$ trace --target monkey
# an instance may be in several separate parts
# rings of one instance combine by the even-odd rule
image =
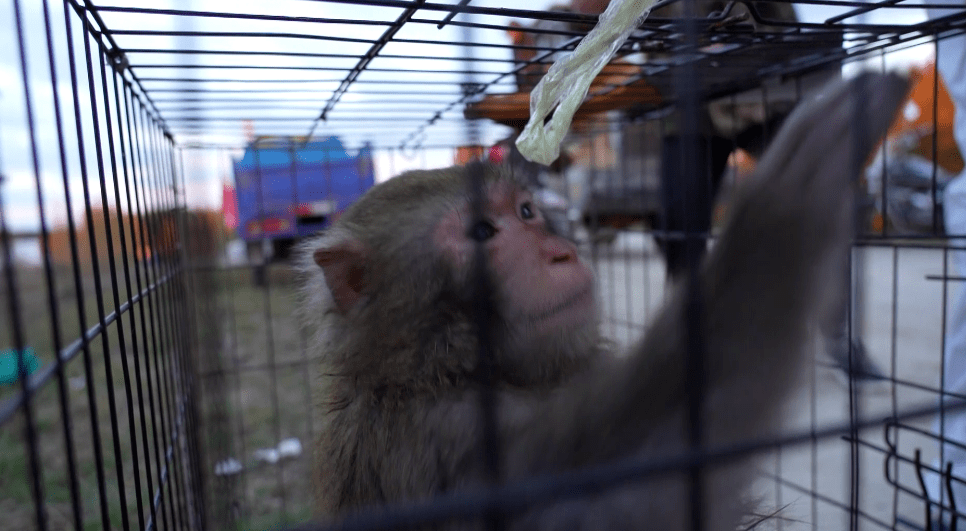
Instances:
[[[851,241],[854,179],[875,141],[883,136],[908,88],[905,79],[895,74],[863,74],[854,79],[834,82],[791,113],[736,201],[721,235],[692,276],[677,282],[640,340],[625,352],[616,354],[599,332],[594,276],[571,242],[550,232],[529,193],[506,168],[496,165],[410,171],[371,188],[325,232],[300,248],[299,266],[303,281],[301,311],[323,360],[322,432],[316,446],[316,507],[319,518],[336,520],[378,504],[425,501],[439,495],[488,485],[491,478],[484,457],[481,392],[492,391],[500,482],[511,483],[539,474],[569,471],[626,458],[656,461],[679,458],[695,445],[688,418],[695,410],[701,430],[698,448],[719,448],[764,436],[780,428],[783,402],[807,364],[809,332],[826,307],[834,277]],[[691,517],[687,469],[649,477],[583,498],[560,500],[503,516],[506,529],[686,529]],[[704,529],[736,530],[755,509],[745,496],[755,468],[739,459],[705,466],[700,481]],[[474,254],[481,245],[490,288],[486,331],[492,359],[487,388],[477,361],[480,335]],[[483,179],[483,215],[474,210],[468,175],[476,170]],[[697,335],[703,344],[699,375],[692,374],[689,352]],[[478,520],[439,523],[439,529],[478,529]],[[694,409],[691,397],[693,382],[700,382],[703,398]]]

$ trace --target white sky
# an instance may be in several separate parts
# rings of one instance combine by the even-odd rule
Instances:
[[[6,177],[2,190],[6,220],[12,231],[36,230],[39,225],[35,184],[26,119],[16,31],[13,14],[13,0],[0,0],[0,170]],[[42,12],[40,0],[21,0],[27,36],[27,55],[43,187],[49,224],[61,224],[67,215],[60,169]],[[375,39],[385,30],[385,26],[333,26],[304,23],[197,19],[104,13],[105,23],[112,28],[232,31],[280,31]],[[161,0],[149,3],[152,8],[174,8],[210,11],[279,14],[334,18],[395,19],[400,10],[292,0]],[[320,51],[330,53],[361,53],[370,46],[362,43],[323,43],[319,45],[289,39],[265,38],[223,39],[126,36],[117,36],[121,48],[203,48],[276,51]],[[65,115],[70,190],[76,216],[82,203],[82,186],[73,123],[69,74],[66,59],[62,1],[49,0],[52,9],[59,93]],[[189,203],[218,209],[221,199],[221,181],[229,179],[228,151],[186,151]],[[298,84],[323,94],[317,101],[285,103],[293,99],[305,99],[307,95],[276,94],[265,111],[249,110],[253,116],[312,116],[320,108],[346,72],[291,71],[286,76],[295,79],[330,79],[334,81]],[[445,166],[451,162],[451,149],[377,154],[376,165],[380,180],[409,168]],[[402,67],[420,71],[408,74],[367,71],[359,79],[400,81],[433,79],[453,81],[460,75],[442,73],[437,70],[462,68],[459,62],[407,60]],[[338,134],[352,151],[367,139],[379,145],[398,145],[398,135],[386,136],[377,125],[356,123],[346,129],[318,129],[318,134]],[[462,29],[451,25],[439,31],[432,25],[407,25],[395,36],[400,39],[437,39],[460,42]],[[227,64],[319,65],[320,59],[207,56],[203,61]],[[382,53],[460,57],[459,48],[391,42]],[[412,129],[445,104],[413,106],[408,110],[389,100],[377,107],[396,111],[399,123],[412,124]],[[926,62],[933,52],[930,45],[887,55],[887,67]],[[926,18],[919,9],[876,12],[866,22],[912,23]],[[206,141],[240,146],[244,137],[239,125],[216,122],[218,133],[205,136]],[[444,123],[428,128],[425,143],[452,143],[454,136],[465,139],[462,127]],[[332,120],[351,117],[363,97],[350,92],[343,97]],[[134,69],[142,79],[158,75],[200,78],[199,70]],[[95,160],[89,103],[80,105],[89,162]],[[798,10],[801,19],[818,22],[843,10],[814,6]],[[130,57],[133,64],[182,62],[189,56],[151,55],[140,54]],[[246,90],[279,86],[259,83],[204,83],[191,83],[191,86]],[[474,42],[508,42],[504,32],[495,30],[475,30]],[[271,71],[218,71],[211,76],[268,79]],[[483,129],[483,142],[490,143],[506,135],[505,128],[492,126]],[[509,57],[508,49],[476,48],[477,57]],[[92,203],[101,203],[96,168],[90,167]],[[237,111],[209,109],[196,115],[212,119],[237,115]],[[407,89],[406,85],[365,85],[355,85],[357,89],[390,91]],[[388,58],[377,58],[370,66],[374,68],[400,68],[401,62]],[[473,6],[501,6],[518,5],[504,0],[474,0]],[[505,71],[507,64],[476,63],[477,70]],[[83,63],[79,64],[82,86],[80,100],[89,102]],[[136,1],[96,1],[97,5],[145,5]],[[552,2],[543,0],[526,3],[529,9],[546,9]],[[331,66],[350,67],[356,59],[332,59]],[[419,18],[441,19],[445,13],[420,11]],[[151,89],[182,86],[170,83],[146,82]],[[83,40],[74,38],[77,57],[82,57]],[[179,134],[179,143],[201,139]],[[456,107],[446,116],[459,117],[463,109]],[[453,101],[456,95],[439,95],[439,101]],[[188,116],[187,112],[166,112],[166,116]],[[154,93],[156,97],[173,98],[173,94]],[[77,18],[72,13],[75,35],[78,31]],[[489,17],[486,22],[500,23]]]

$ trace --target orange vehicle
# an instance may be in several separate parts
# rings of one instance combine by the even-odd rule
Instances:
[[[957,146],[953,133],[954,104],[941,77],[937,81],[935,64],[931,62],[910,69],[911,89],[907,100],[888,133],[888,150],[887,167],[883,168],[881,158],[871,160],[866,173],[871,194],[875,199],[874,210],[871,214],[870,227],[874,232],[881,232],[887,221],[894,232],[927,233],[942,229],[942,191],[949,180],[964,169],[964,159]],[[734,169],[737,184],[754,170],[755,160],[740,149],[729,159],[729,166]],[[937,190],[934,198],[932,167],[934,137],[936,146],[935,156],[938,166],[936,178]],[[717,208],[714,219],[721,220],[727,203],[726,199]],[[888,194],[884,194],[881,181],[884,168],[887,178]],[[884,197],[889,205],[883,205]]]
[[[953,135],[953,117],[955,108],[941,76],[937,77],[934,62],[910,70],[912,85],[907,101],[889,132],[886,157],[878,155],[867,168],[866,175],[869,190],[874,200],[874,210],[871,216],[871,229],[877,233],[888,228],[892,234],[929,234],[938,236],[943,234],[943,199],[945,186],[952,178],[963,170],[964,162]]]
[[[962,171],[964,167],[964,160],[957,147],[953,134],[953,124],[954,106],[941,76],[937,81],[934,62],[923,66],[912,69],[909,74],[912,81],[912,88],[906,105],[888,133],[889,141],[896,142],[904,138],[914,139],[908,152],[932,161],[933,155],[933,124],[935,120],[936,158],[939,166],[947,172],[954,175]],[[938,119],[934,120],[934,109]],[[935,106],[933,103],[936,93]]]

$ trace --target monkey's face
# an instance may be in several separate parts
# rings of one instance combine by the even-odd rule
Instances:
[[[468,271],[477,245],[484,246],[490,271],[495,284],[502,315],[516,336],[524,335],[532,340],[547,340],[569,335],[574,328],[581,329],[596,322],[592,273],[579,257],[575,246],[567,240],[551,233],[544,218],[529,192],[511,183],[499,182],[488,187],[483,220],[474,220],[469,204],[460,204],[440,220],[434,235],[435,244],[460,272]]]

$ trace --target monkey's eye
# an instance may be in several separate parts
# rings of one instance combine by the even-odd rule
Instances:
[[[532,219],[536,216],[531,202],[526,202],[521,205],[520,210],[521,217],[525,220]]]
[[[481,220],[473,225],[469,230],[467,236],[478,242],[483,242],[491,238],[496,234],[497,230],[492,223],[486,220]]]

